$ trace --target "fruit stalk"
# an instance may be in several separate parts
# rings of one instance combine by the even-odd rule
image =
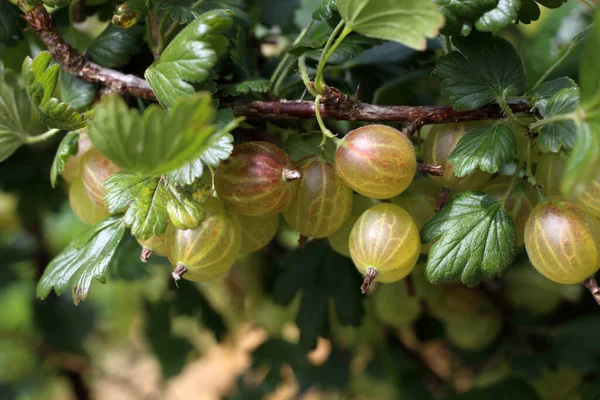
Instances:
[[[374,280],[375,280],[379,273],[378,273],[377,269],[370,267],[368,267],[362,284],[361,287],[361,293],[365,295],[368,291],[370,286]]]
[[[595,278],[593,276],[584,281],[584,285],[590,292],[598,304],[600,305],[600,287],[597,282]]]
[[[188,272],[188,271],[187,267],[183,264],[182,263],[178,263],[175,269],[172,274],[172,276],[175,282],[176,286],[178,286],[178,281],[182,279],[183,275]]]
[[[154,252],[151,250],[145,247],[144,247],[141,252],[140,256],[140,260],[145,263],[146,262],[150,259]]]

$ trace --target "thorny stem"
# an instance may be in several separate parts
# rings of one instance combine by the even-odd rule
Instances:
[[[146,262],[150,259],[153,254],[153,252],[152,250],[145,247],[141,250],[140,260],[145,263]]]
[[[592,276],[584,281],[584,285],[590,292],[598,304],[600,305],[600,287],[597,282],[595,278],[595,277]]]
[[[42,134],[35,136],[28,137],[25,139],[25,143],[28,144],[33,144],[45,141],[52,137],[57,133],[60,132],[60,129],[51,129],[46,132]]]
[[[178,281],[182,279],[183,275],[188,272],[188,270],[184,264],[180,263],[178,263],[175,269],[172,274],[172,276],[174,280],[177,287],[178,287]]]
[[[372,283],[376,278],[378,275],[378,270],[372,267],[368,267],[362,284],[361,287],[361,292],[362,294],[366,294],[368,292],[369,288]]]
[[[497,99],[497,101],[499,105],[502,109],[506,115],[507,117],[511,122],[518,121],[515,115],[512,110],[508,105],[505,98],[501,97]]]

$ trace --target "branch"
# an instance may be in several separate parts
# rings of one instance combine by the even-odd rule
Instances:
[[[414,123],[420,125],[491,119],[497,119],[505,116],[501,107],[497,104],[491,104],[472,111],[455,111],[449,106],[384,106],[358,103],[346,100],[347,96],[337,92],[336,88],[328,88],[328,98],[324,98],[319,110],[324,118],[338,120],[396,122]],[[86,81],[103,84],[111,91],[121,94],[128,94],[142,98],[156,101],[156,97],[147,81],[139,77],[103,67],[88,60],[80,53],[65,42],[58,32],[51,16],[41,4],[26,12],[24,18],[47,46],[54,59],[60,64],[63,70]],[[266,101],[234,102],[228,105],[236,116],[243,116],[251,118],[283,118],[310,119],[315,117],[314,103],[310,101],[281,101]],[[529,106],[525,101],[508,105],[513,113],[528,112]],[[25,5],[19,0],[19,8],[26,10]]]
[[[121,94],[129,94],[148,99],[157,100],[147,81],[137,76],[122,73],[113,69],[105,68],[86,59],[83,55],[66,43],[58,32],[52,17],[46,10],[43,5],[40,4],[25,13],[24,18],[32,29],[36,32],[45,44],[53,57],[61,66],[63,70],[88,82],[99,83],[106,86],[112,91]],[[19,7],[25,11],[25,5],[19,0]]]

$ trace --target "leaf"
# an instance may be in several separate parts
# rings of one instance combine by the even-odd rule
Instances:
[[[562,89],[575,88],[577,87],[576,83],[570,78],[566,77],[562,77],[545,82],[533,90],[527,93],[527,98],[542,115],[546,114],[545,109],[549,99],[556,93]]]
[[[124,172],[118,172],[107,179],[105,183],[106,192],[104,198],[104,202],[108,210],[112,213],[125,212],[124,219],[125,224],[131,228],[132,235],[140,239],[146,240],[153,236],[158,236],[166,231],[169,220],[176,226],[182,229],[195,229],[204,217],[204,213],[201,205],[192,199],[192,195],[168,183],[160,177],[142,177]]]
[[[430,251],[426,269],[426,276],[431,283],[438,283],[452,281],[460,277],[462,282],[471,287],[483,281],[503,276],[513,262],[516,252],[516,232],[513,222],[501,203],[495,201],[483,192],[462,192],[444,206],[436,216],[426,223],[421,232],[422,243],[434,242]]]
[[[88,107],[94,101],[98,87],[96,84],[87,82],[64,71],[61,71],[60,76],[60,83],[61,97],[63,101],[71,105],[74,110],[79,111]]]
[[[322,0],[322,1],[313,12],[312,17],[313,19],[318,21],[327,20],[333,16],[334,12],[338,10],[338,6],[335,0]]]
[[[218,33],[228,29],[232,23],[230,10],[214,10],[203,14],[184,28],[171,42],[158,59],[145,71],[145,76],[161,104],[168,109],[173,105],[177,97],[192,95],[196,91],[190,83],[201,83],[207,79],[218,58],[225,53],[228,43],[226,38]]]
[[[437,36],[444,23],[443,16],[435,5],[429,1],[415,0],[338,0],[338,8],[341,16],[346,23],[345,29],[357,32],[366,36],[387,40],[392,40],[418,50],[426,50],[426,38],[433,38]]]
[[[145,332],[153,352],[159,360],[164,380],[178,375],[186,364],[188,354],[193,350],[193,346],[185,339],[181,337],[174,336],[172,332],[172,322],[169,303],[165,301],[155,303],[146,302],[146,323]]]
[[[58,176],[63,173],[65,164],[69,157],[76,154],[78,150],[79,133],[72,131],[65,136],[60,143],[53,161],[50,173],[50,179],[52,187],[55,188]]]
[[[341,64],[354,58],[362,54],[365,50],[374,46],[380,43],[378,39],[373,39],[359,35],[349,35],[333,52],[328,60],[328,64]],[[307,58],[316,61],[320,60],[323,49],[319,47],[319,49],[312,50],[305,53]]]
[[[85,117],[73,109],[69,104],[61,102],[57,99],[52,97],[57,84],[60,68],[57,64],[50,66],[52,57],[49,52],[43,50],[33,61],[30,57],[26,57],[23,63],[22,73],[27,93],[41,122],[50,128],[55,128],[67,130],[74,130],[83,127],[86,122]]]
[[[585,110],[590,111],[600,109],[600,77],[597,75],[600,68],[600,55],[598,51],[600,47],[600,8],[597,8],[595,13],[594,22],[588,33],[583,52],[583,57],[580,65],[579,74],[579,81],[581,88],[581,103]]]
[[[467,38],[456,37],[452,38],[453,43],[460,52],[454,51],[438,59],[436,70],[437,74],[442,80],[441,85],[442,95],[451,102],[454,109],[466,111],[475,109],[485,105],[497,99],[505,99],[512,96],[520,96],[524,94],[526,83],[526,77],[520,57],[510,43],[503,39],[488,34],[474,33]]]
[[[534,21],[538,20],[541,14],[539,7],[534,0],[521,0],[521,7],[518,14],[520,22],[525,24],[529,24]]]
[[[125,232],[125,226],[121,217],[113,216],[95,225],[87,230],[56,257],[47,266],[37,286],[37,296],[42,299],[46,298],[53,289],[59,295],[65,292],[68,286],[72,286],[73,303],[78,304],[80,300],[85,300],[89,291],[93,277],[101,283],[105,282],[107,270],[115,254],[117,248]]]
[[[439,7],[446,21],[445,25],[441,31],[445,35],[452,36],[460,34],[466,36],[471,32],[473,24],[485,13],[495,8],[498,4],[498,0],[435,0]]]
[[[457,177],[462,177],[475,172],[477,168],[490,173],[495,173],[499,171],[503,165],[512,161],[517,155],[517,141],[511,129],[506,125],[500,123],[492,125],[474,128],[461,138],[452,152],[448,160],[454,167],[454,172]]]
[[[230,96],[234,97],[246,94],[257,93],[264,93],[268,91],[269,87],[269,80],[260,78],[252,78],[242,82],[230,84],[222,84],[218,85],[218,90],[220,90],[222,96],[226,97]]]
[[[119,28],[114,25],[110,24],[100,35],[94,39],[86,51],[86,56],[92,61],[107,68],[114,68],[124,66],[128,64],[132,56],[140,53],[141,49],[142,40],[145,30],[143,26],[136,25],[126,29]]]
[[[496,8],[486,12],[478,19],[475,25],[478,30],[484,32],[491,32],[495,34],[510,24],[516,22],[518,14],[521,4],[521,0],[499,0]]]
[[[560,7],[562,5],[568,1],[569,0],[536,0],[536,2],[548,8],[552,8],[551,9]]]
[[[7,158],[23,144],[27,136],[31,115],[30,103],[26,93],[19,85],[16,76],[10,71],[5,71],[2,63],[0,61],[0,162]]]
[[[577,129],[574,119],[553,122],[549,124],[543,125],[538,138],[538,146],[542,152],[559,152],[561,148],[568,149],[572,149],[575,138]],[[545,118],[553,117],[558,115],[572,113],[576,111],[579,100],[579,92],[578,88],[567,88],[556,92],[548,101],[541,114]]]
[[[241,78],[240,80],[247,80],[258,79],[256,78],[251,78],[256,75],[255,67],[256,57],[252,44],[251,38],[249,38],[241,27],[238,27],[235,40],[233,43],[234,47],[230,52],[230,58],[237,68],[237,71]]]
[[[192,8],[194,2],[189,0],[172,0],[168,2],[160,2],[158,8],[161,10],[167,10],[170,12],[169,16],[171,20],[179,24],[186,24],[196,19],[200,14],[196,10]]]
[[[25,22],[22,17],[22,13],[18,7],[9,1],[0,1],[0,43],[10,47],[17,45],[17,43],[23,39],[23,32],[25,28]]]
[[[214,122],[219,128],[219,135],[214,135],[214,139],[207,150],[206,150],[196,159],[186,164],[182,167],[169,173],[166,178],[169,183],[176,185],[191,185],[195,180],[203,175],[204,168],[203,165],[205,164],[213,168],[217,167],[221,160],[227,159],[233,150],[233,143],[234,139],[230,132],[238,126],[241,121],[241,118],[235,118],[230,110],[226,109],[219,109]]]
[[[598,173],[597,165],[600,165],[600,116],[596,115],[593,119],[588,119],[588,121],[580,121],[576,122],[577,132],[576,139],[563,176],[562,185],[562,193],[566,196],[571,197],[575,197],[582,194],[593,181],[597,179]]]
[[[287,254],[285,258],[280,261],[281,273],[276,279],[273,290],[273,299],[280,304],[287,305],[292,301],[298,291],[302,290],[303,295],[296,320],[300,333],[300,346],[305,349],[316,347],[317,336],[327,336],[328,331],[327,327],[329,319],[329,301],[333,301],[339,320],[343,324],[359,325],[364,312],[360,292],[356,288],[361,286],[362,278],[349,259],[333,251],[325,241],[311,241],[302,249],[298,249]]]
[[[147,176],[164,174],[178,168],[197,157],[210,147],[218,133],[215,125],[211,124],[215,112],[211,97],[207,92],[200,92],[190,98],[178,100],[166,114],[158,105],[150,105],[141,116],[137,110],[129,109],[122,98],[116,95],[107,95],[95,110],[95,118],[89,123],[89,135],[94,145],[105,155],[125,171]]]

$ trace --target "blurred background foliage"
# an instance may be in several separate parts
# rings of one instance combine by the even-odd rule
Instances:
[[[369,298],[358,294],[361,278],[348,259],[332,251],[325,240],[312,241],[303,249],[296,249],[298,236],[283,223],[276,240],[262,252],[240,257],[230,274],[204,285],[183,281],[176,288],[170,277],[171,268],[166,259],[154,256],[148,264],[139,262],[139,247],[132,237],[122,242],[106,285],[96,283],[88,300],[75,307],[69,295],[51,296],[43,302],[35,298],[35,285],[49,261],[85,228],[69,208],[65,187],[51,188],[47,177],[57,145],[56,141],[21,148],[0,167],[0,399],[260,399],[427,399],[443,393],[450,399],[524,399],[567,400],[600,398],[600,342],[597,337],[600,315],[594,302],[582,298],[582,287],[555,285],[530,268],[525,254],[506,279],[470,289],[460,286],[432,286],[425,281],[418,266],[408,280],[377,288]],[[332,86],[355,89],[360,83],[359,99],[369,103],[415,105],[441,103],[438,80],[431,75],[439,42],[431,41],[427,52],[416,53],[397,44],[385,43],[327,68]],[[529,25],[517,24],[502,32],[519,50],[533,84],[590,21],[580,2],[572,0],[557,10],[543,9],[540,20]],[[251,34],[254,46],[265,55],[264,76],[274,69],[281,53],[307,23],[319,0],[248,0],[246,17],[260,22]],[[71,26],[67,8],[54,13],[64,37],[82,51],[105,28],[115,4],[111,1],[89,1],[83,12],[95,15]],[[35,55],[43,48],[35,35],[30,30],[16,47],[0,48],[0,57],[6,67],[18,71],[25,55]],[[300,98],[303,88],[298,75],[292,74],[281,84],[287,98]],[[552,75],[576,77],[580,54],[574,54]],[[145,48],[124,69],[135,74],[153,59]],[[294,122],[264,124],[263,130],[280,133],[297,128]],[[310,35],[332,31],[326,22],[316,24]],[[338,130],[348,130],[349,122],[337,122]],[[241,135],[260,136],[252,130]],[[241,2],[226,0],[231,7]]]

